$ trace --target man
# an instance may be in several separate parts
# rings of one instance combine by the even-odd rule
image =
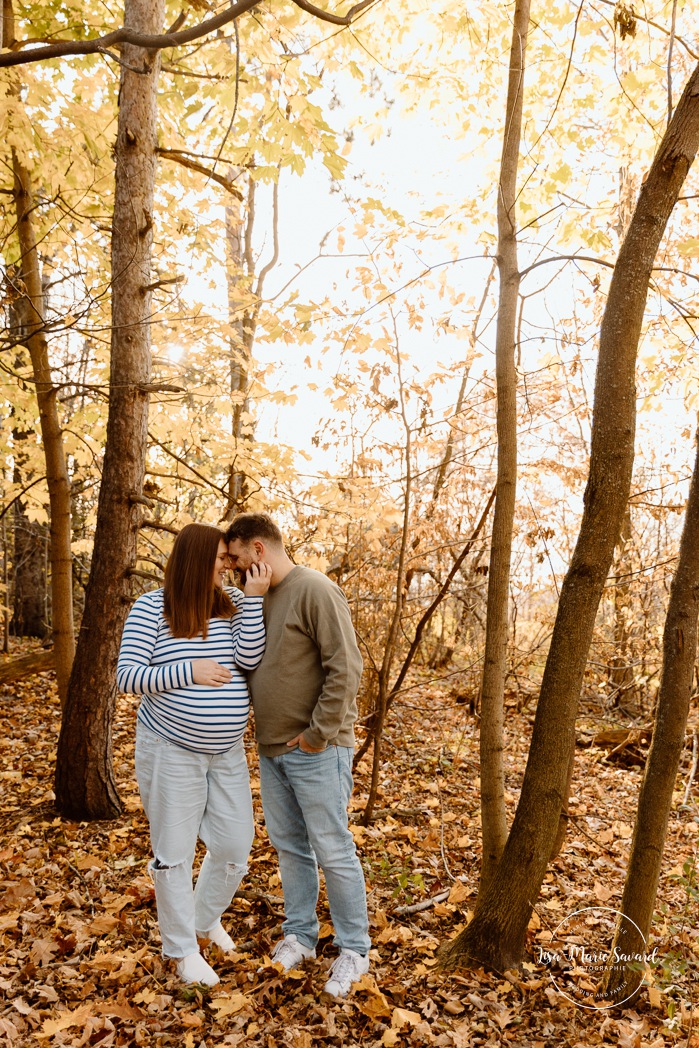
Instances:
[[[369,967],[369,937],[364,877],[347,821],[347,806],[351,792],[356,700],[362,665],[347,602],[339,587],[319,571],[295,565],[286,554],[279,529],[267,514],[242,513],[233,520],[226,534],[232,566],[245,573],[253,564],[267,563],[272,569],[270,588],[264,602],[267,643],[261,664],[249,677],[260,759],[261,796],[268,835],[278,855],[285,905],[284,938],[276,945],[271,957],[287,970],[314,956],[318,937],[317,903],[319,886],[318,865],[323,869],[335,938],[341,952],[331,967],[325,991],[342,998]]]

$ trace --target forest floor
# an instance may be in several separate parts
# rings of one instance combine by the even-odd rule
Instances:
[[[547,877],[530,928],[529,957],[522,970],[502,974],[468,969],[445,975],[437,966],[435,951],[464,925],[475,896],[479,867],[478,726],[466,707],[432,686],[412,689],[409,703],[391,713],[376,820],[367,829],[352,823],[366,872],[374,946],[370,973],[346,1001],[334,1001],[322,992],[326,968],[335,954],[324,896],[319,960],[285,977],[268,961],[283,913],[275,859],[262,825],[254,749],[249,750],[258,827],[243,898],[236,898],[223,922],[239,944],[237,955],[210,954],[222,982],[209,991],[179,986],[169,963],[161,960],[152,886],[146,868],[149,857],[148,832],[132,771],[136,701],[120,698],[113,754],[125,814],[115,821],[79,824],[58,819],[53,808],[52,776],[60,709],[49,674],[22,681],[0,692],[2,723],[0,817],[0,1045],[145,1045],[217,1048],[226,1045],[303,1048],[328,1045],[549,1048],[615,1044],[623,1048],[699,1047],[699,905],[692,872],[697,848],[699,809],[696,800],[683,803],[692,753],[686,752],[671,820],[651,946],[658,948],[650,980],[634,1004],[603,1011],[578,1006],[558,990],[540,956],[556,926],[571,912],[588,907],[593,915],[619,907],[641,772],[609,759],[606,748],[591,742],[598,731],[630,722],[591,699],[581,716],[569,836]],[[512,706],[507,717],[508,806],[514,811],[533,714]],[[359,814],[367,796],[369,760],[359,767],[352,809]],[[420,912],[407,913],[400,908],[445,895]],[[622,747],[621,757],[634,760],[633,749]]]

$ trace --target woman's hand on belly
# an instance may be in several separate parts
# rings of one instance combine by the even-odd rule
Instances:
[[[230,670],[216,661],[208,659],[199,659],[192,662],[193,680],[195,684],[216,687],[220,687],[230,682],[232,678],[232,674]]]

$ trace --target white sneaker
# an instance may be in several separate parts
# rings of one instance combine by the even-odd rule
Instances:
[[[304,946],[297,938],[295,934],[290,934],[278,942],[271,954],[271,958],[274,963],[280,963],[285,971],[296,968],[306,959],[316,957],[316,953],[315,949]]]
[[[219,982],[219,978],[213,969],[201,955],[198,951],[176,961],[177,975],[184,984],[200,983],[209,986],[214,986]]]
[[[345,997],[354,983],[360,979],[362,975],[369,971],[369,956],[363,956],[349,949],[343,949],[332,965],[329,971],[329,978],[324,987],[326,992],[336,997]]]
[[[202,939],[207,939],[216,945],[224,952],[235,952],[236,948],[235,943],[219,921],[213,928],[206,932],[197,932],[197,936]]]

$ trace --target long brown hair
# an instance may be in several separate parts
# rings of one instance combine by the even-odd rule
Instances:
[[[201,633],[206,639],[209,618],[231,618],[236,609],[226,591],[214,585],[214,572],[219,545],[225,534],[218,528],[207,524],[189,523],[177,535],[165,569],[164,592],[164,614],[173,636],[192,638]]]

